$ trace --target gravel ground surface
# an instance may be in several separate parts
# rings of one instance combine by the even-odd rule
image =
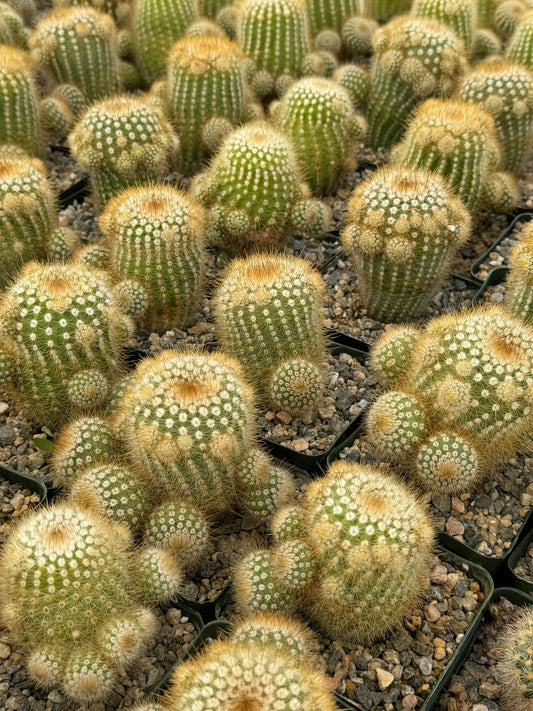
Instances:
[[[532,540],[524,554],[519,560],[513,570],[515,574],[533,583],[533,540]]]

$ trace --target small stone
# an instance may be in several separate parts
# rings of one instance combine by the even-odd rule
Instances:
[[[476,704],[472,707],[472,711],[488,711],[488,709],[486,705],[482,704]]]
[[[425,656],[418,658],[417,663],[421,673],[426,676],[430,675],[432,670],[432,660],[428,657]]]
[[[16,436],[15,430],[11,424],[6,424],[0,427],[0,446],[4,447],[13,444]]]
[[[281,411],[276,413],[276,418],[281,422],[286,425],[287,425],[292,421],[292,417],[291,416],[288,412],[284,411]]]
[[[441,614],[437,608],[434,604],[429,604],[424,609],[424,614],[426,619],[430,622],[436,622],[441,616]]]
[[[418,701],[417,697],[413,694],[407,694],[402,700],[402,707],[405,708],[416,708]]]
[[[432,570],[430,576],[431,582],[438,584],[445,584],[447,580],[448,572],[446,566],[441,564],[437,564]]]
[[[9,412],[10,408],[9,404],[5,402],[1,401],[3,402],[0,402],[0,415],[3,415]]]
[[[353,694],[356,688],[354,683],[351,679],[347,679],[346,682],[346,691],[349,693]]]
[[[434,652],[434,656],[435,660],[439,661],[443,660],[446,656],[446,651],[445,647],[437,647]]]
[[[308,449],[308,443],[305,439],[301,438],[294,440],[292,444],[292,447],[295,451],[300,452],[304,451]]]
[[[457,497],[452,497],[451,501],[452,503],[452,510],[453,510],[459,513],[465,513],[465,505],[463,501],[462,501]]]
[[[11,500],[11,504],[12,504],[14,510],[17,511],[21,508],[24,503],[25,499],[24,495],[21,492],[17,492],[13,497]]]
[[[379,688],[382,691],[386,689],[391,685],[394,680],[394,676],[389,672],[381,668],[377,668],[376,672]]]
[[[495,699],[499,697],[500,692],[500,688],[498,685],[492,684],[486,680],[484,680],[480,683],[479,690],[479,695],[486,698],[491,699]]]
[[[464,531],[464,527],[462,523],[457,519],[452,516],[446,521],[446,531],[449,535],[454,536],[463,535]]]
[[[10,656],[11,652],[10,647],[4,643],[0,643],[0,658],[2,659],[6,659]]]

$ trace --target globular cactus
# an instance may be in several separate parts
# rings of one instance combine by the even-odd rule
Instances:
[[[260,613],[247,616],[234,624],[231,632],[233,640],[241,642],[248,641],[256,642],[263,645],[268,645],[280,650],[289,650],[300,659],[307,659],[312,663],[315,657],[316,643],[313,632],[302,623],[278,613]]]
[[[299,504],[289,510],[293,521],[297,511],[301,519],[292,536],[276,543],[272,549],[251,553],[241,561],[235,573],[235,596],[240,610],[256,610],[259,602],[263,609],[270,609],[270,603],[264,596],[266,582],[271,576],[273,592],[278,587],[288,599],[287,609],[301,608],[325,634],[346,643],[367,643],[398,624],[416,602],[428,572],[428,561],[434,534],[427,512],[407,486],[375,468],[340,461],[331,465],[325,476],[313,481]],[[259,570],[259,556],[262,560],[263,575],[251,574],[252,558],[256,558],[255,569]],[[304,575],[305,560],[309,565]]]
[[[475,63],[492,55],[501,55],[502,45],[500,38],[491,30],[482,28],[475,31],[474,40],[472,48],[472,61]]]
[[[382,22],[389,19],[394,16],[403,14],[409,11],[412,0],[366,0],[366,12],[371,18]]]
[[[257,255],[232,261],[221,278],[214,302],[218,340],[224,351],[236,357],[254,382],[257,391],[265,403],[275,399],[278,406],[295,413],[315,410],[324,390],[326,356],[323,319],[324,283],[322,278],[306,260],[284,255]],[[292,378],[280,376],[280,369],[292,374]],[[301,364],[299,368],[294,368],[295,361]],[[273,385],[278,387],[273,394]]]
[[[329,229],[331,210],[321,201],[309,199],[309,187],[303,182],[300,169],[292,143],[283,133],[264,121],[254,121],[234,131],[227,137],[205,171],[196,176],[190,191],[208,210],[208,217],[211,221],[213,238],[221,240],[226,248],[235,251],[251,246],[257,249],[273,246],[281,246],[292,229],[312,237],[320,237]]]
[[[343,244],[357,276],[357,290],[370,317],[386,323],[410,320],[418,317],[425,309],[433,293],[448,276],[458,249],[465,244],[470,235],[470,216],[461,201],[450,190],[443,179],[427,171],[391,166],[380,170],[357,187],[348,204],[347,223],[342,235]]]
[[[509,266],[510,270],[506,282],[506,290],[504,304],[511,312],[529,322],[533,324],[533,221],[524,228],[520,241],[512,247],[509,257]]]
[[[168,116],[182,143],[179,165],[181,171],[188,175],[194,174],[217,147],[222,139],[244,120],[247,98],[243,68],[244,55],[237,44],[221,37],[208,36],[184,37],[173,45],[167,61],[167,94]]]
[[[337,68],[338,64],[333,52],[322,50],[307,53],[302,63],[300,72],[302,76],[310,76],[331,77]],[[281,76],[276,83],[276,91],[278,95],[282,97],[292,85],[295,79],[287,74]]]
[[[116,44],[116,31],[113,20],[109,15],[89,7],[74,7],[53,11],[45,16],[38,24],[30,39],[30,46],[41,68],[50,74],[56,84],[73,85],[81,91],[89,103],[117,93],[120,89],[118,70],[118,56]]]
[[[145,545],[166,549],[171,552],[180,566],[187,571],[193,570],[206,554],[209,548],[210,534],[210,526],[209,522],[201,510],[187,503],[172,501],[160,505],[151,512],[146,524],[143,539]]]
[[[4,546],[0,562],[0,613],[2,624],[10,629],[14,641],[22,645],[26,656],[26,665],[30,678],[39,685],[48,688],[58,686],[69,699],[80,704],[97,702],[106,698],[114,687],[118,674],[137,660],[155,631],[156,623],[155,615],[148,609],[141,606],[130,592],[132,585],[129,548],[132,542],[124,527],[92,513],[64,504],[30,513],[15,529]]]
[[[145,604],[166,603],[173,599],[182,587],[185,577],[183,570],[172,551],[165,547],[144,545],[136,551],[132,562],[137,574],[135,584],[139,597]]]
[[[23,51],[7,45],[0,45],[0,146],[4,144],[14,144],[31,154],[37,156],[42,154],[42,137],[39,107],[39,100],[35,78],[35,65],[30,55]]]
[[[507,171],[493,170],[483,184],[480,199],[480,205],[485,209],[492,212],[508,214],[514,210],[519,206],[521,197],[520,192],[520,188],[516,179],[513,174]]]
[[[356,15],[347,19],[342,28],[342,35],[343,45],[348,54],[353,57],[363,57],[371,54],[373,37],[378,27],[378,23],[373,19]]]
[[[297,708],[304,708],[310,711],[335,711],[336,707],[326,676],[317,670],[312,656],[306,649],[306,654],[294,653],[299,646],[305,646],[305,633],[281,616],[270,618],[262,617],[245,622],[238,630],[238,637],[213,642],[197,657],[188,660],[176,668],[171,678],[171,685],[162,704],[162,711],[200,711],[230,709],[237,711],[291,711]],[[210,682],[211,678],[219,680],[215,689]],[[293,635],[297,636],[297,643],[293,642]]]
[[[493,14],[494,12],[495,0],[476,0],[477,20],[477,24],[479,28],[490,28],[492,25]]]
[[[53,4],[55,8],[62,8],[74,6],[92,7],[111,16],[116,22],[119,27],[123,27],[128,25],[130,17],[132,4],[131,0],[53,0]],[[28,2],[28,0],[15,0],[18,2]]]
[[[172,46],[185,32],[188,25],[198,18],[197,4],[192,0],[135,0],[132,23],[132,34],[135,60],[144,81],[148,85],[164,75],[167,57],[168,53]]]
[[[356,64],[343,64],[338,67],[333,76],[333,80],[347,91],[352,101],[352,105],[356,108],[365,103],[370,87],[370,79],[367,70],[361,66]]]
[[[501,700],[504,711],[513,711],[518,708],[522,711],[533,711],[533,682],[531,670],[533,666],[533,608],[526,606],[506,631],[502,643],[503,651],[501,659],[497,667],[497,677],[501,684],[502,688]]]
[[[349,93],[332,80],[317,78],[304,78],[294,83],[275,108],[273,115],[276,125],[284,131],[291,139],[307,180],[312,190],[319,195],[329,192],[339,177],[345,161],[353,157],[356,142],[362,139],[365,126],[364,121],[355,114]]]
[[[493,27],[498,34],[504,41],[510,38],[526,14],[528,10],[533,9],[533,2],[529,0],[500,0],[494,9],[493,18]]]
[[[531,70],[533,69],[533,10],[524,15],[521,21],[516,28],[508,43],[505,54],[506,58],[511,61],[522,65]]]
[[[203,209],[197,202],[169,184],[126,189],[108,203],[99,223],[107,249],[107,268],[117,279],[134,279],[144,287],[148,296],[148,307],[138,320],[141,325],[151,331],[163,332],[175,327],[181,328],[187,324],[202,292],[206,254],[204,235],[205,231]]]
[[[162,179],[170,167],[172,157],[178,152],[179,140],[164,117],[140,98],[120,95],[92,104],[79,120],[69,137],[69,143],[74,157],[83,168],[89,172],[93,196],[100,210],[117,193],[128,187]]]
[[[42,265],[32,261],[22,269],[13,285],[5,292],[0,303],[2,341],[0,351],[4,364],[2,378],[17,406],[36,421],[53,427],[68,420],[78,412],[102,406],[109,393],[110,381],[117,376],[123,366],[123,349],[133,330],[133,323],[117,303],[109,279],[104,274],[65,264]],[[101,395],[100,402],[94,403],[95,393]]]
[[[496,127],[497,137],[503,149],[501,165],[503,169],[518,173],[524,164],[533,142],[533,76],[525,67],[504,59],[487,59],[475,67],[464,79],[459,90],[459,96],[466,101],[475,103],[492,116]]]
[[[24,50],[28,49],[28,42],[29,34],[24,25],[24,21],[18,12],[9,4],[4,2],[0,2],[0,44],[13,46]]]
[[[371,68],[371,86],[368,109],[369,131],[368,143],[372,149],[387,148],[399,139],[405,127],[406,118],[418,104],[432,96],[450,96],[456,88],[465,68],[464,50],[454,31],[435,20],[411,16],[395,18],[375,33],[373,41],[374,53]]]
[[[238,482],[237,487],[240,494],[239,501],[240,507],[248,511],[263,521],[267,520],[282,506],[288,503],[295,493],[294,477],[283,467],[274,465],[270,457],[264,451],[254,446],[243,461],[237,475]]]
[[[476,3],[469,0],[413,0],[411,12],[415,15],[421,17],[425,17],[434,19],[451,28],[463,42],[466,52],[470,53],[473,44],[477,21],[477,8]]]
[[[345,21],[357,14],[358,10],[359,0],[334,0],[330,3],[325,0],[313,0],[307,4],[307,15],[309,23],[310,34],[314,39],[322,30],[335,30],[339,33]]]
[[[37,14],[37,9],[34,0],[9,0],[8,4],[21,16],[25,25],[31,27],[34,25]]]
[[[492,116],[475,105],[456,99],[439,100],[433,99],[425,102],[418,108],[410,122],[403,140],[392,150],[392,162],[398,165],[429,170],[444,177],[456,193],[471,212],[475,211],[480,205],[483,187],[500,160],[500,150],[496,135],[496,130]]]
[[[376,376],[381,384],[388,386],[397,381],[406,370],[413,348],[419,337],[419,329],[409,325],[388,326],[380,338],[372,347],[369,358],[369,367]]]

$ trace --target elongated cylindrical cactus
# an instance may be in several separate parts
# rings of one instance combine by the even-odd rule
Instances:
[[[531,70],[533,67],[533,10],[524,15],[509,41],[505,54],[506,58],[513,62],[521,64]]]
[[[381,21],[389,20],[392,17],[406,13],[410,8],[412,0],[366,0],[366,5],[364,6],[369,16],[376,20]]]
[[[10,5],[4,2],[0,2],[0,44],[13,46],[24,50],[28,49],[28,45],[29,33],[24,24],[24,21],[20,14]]]
[[[504,711],[512,711],[517,708],[523,711],[533,711],[533,681],[531,677],[531,669],[533,665],[533,611],[531,607],[525,607],[506,632],[502,641],[503,653],[497,668],[497,676],[502,686],[502,699]]]
[[[35,70],[34,63],[29,54],[10,46],[0,44],[0,144],[15,144],[31,154],[38,156],[42,154],[42,144],[41,125],[37,89],[35,81]]]
[[[307,7],[307,13],[309,21],[309,27],[312,38],[316,36],[323,30],[328,29],[340,32],[345,21],[358,13],[359,0],[334,0],[330,3],[325,0],[312,0]]]
[[[469,0],[414,0],[412,6],[412,13],[418,16],[432,18],[452,28],[462,41],[467,52],[471,51],[473,44],[475,31],[477,23],[477,8],[476,3]]]
[[[520,240],[511,250],[509,257],[509,263],[510,271],[507,278],[504,304],[511,312],[529,322],[533,322],[533,222],[530,222],[524,229]]]

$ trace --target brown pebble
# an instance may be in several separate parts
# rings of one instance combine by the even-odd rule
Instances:
[[[416,708],[416,707],[418,703],[418,698],[413,694],[407,694],[402,700],[402,707],[405,708]]]
[[[464,526],[459,520],[452,516],[447,520],[446,525],[446,531],[449,535],[454,536],[462,536],[464,532]]]
[[[424,607],[424,614],[426,618],[429,622],[436,622],[441,616],[441,614],[435,605],[431,604]]]
[[[281,411],[276,413],[276,418],[281,422],[284,424],[288,425],[292,420],[292,419],[291,415],[287,412],[285,411]]]
[[[292,442],[292,447],[295,451],[300,452],[304,451],[308,449],[308,443],[305,439],[301,438],[297,439]]]

